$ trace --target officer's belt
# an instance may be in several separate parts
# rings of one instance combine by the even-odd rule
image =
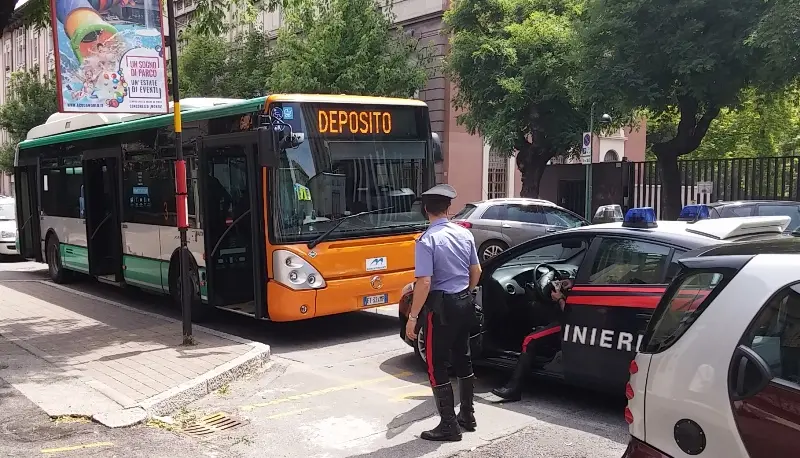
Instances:
[[[424,306],[424,310],[437,316],[442,325],[447,325],[447,314],[445,308],[445,303],[452,303],[459,300],[467,299],[471,295],[468,288],[458,293],[446,293],[442,291],[431,291],[426,299]]]

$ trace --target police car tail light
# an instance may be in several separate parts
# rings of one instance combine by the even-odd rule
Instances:
[[[274,280],[294,290],[303,290],[324,288],[327,284],[321,274],[309,263],[299,256],[286,250],[276,250],[273,254],[273,266]]]
[[[703,219],[707,219],[710,217],[708,208],[706,205],[698,204],[686,205],[683,209],[682,209],[678,218],[678,221],[683,221],[692,222],[697,221]]]
[[[623,227],[636,228],[653,228],[657,227],[655,212],[652,207],[643,207],[639,208],[632,208],[627,211],[623,221]]]
[[[632,386],[629,381],[627,384],[626,382],[626,387],[625,391],[626,393],[626,397],[628,400],[632,400],[634,397],[634,391]]]
[[[629,367],[629,373],[632,375],[637,373],[639,369],[638,366],[638,365],[635,360],[632,360]]]
[[[470,222],[464,221],[454,221],[454,223],[468,229],[472,228],[472,224]]]
[[[625,407],[624,413],[624,417],[627,424],[632,424],[634,421],[633,415],[631,411],[628,407]]]

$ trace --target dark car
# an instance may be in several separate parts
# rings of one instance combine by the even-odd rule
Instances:
[[[656,221],[651,208],[637,214],[640,209],[630,209],[624,222],[595,225],[567,230],[535,239],[512,248],[485,262],[476,297],[476,307],[481,323],[472,333],[471,346],[474,363],[509,369],[516,364],[524,337],[535,328],[546,324],[546,311],[553,306],[539,299],[535,286],[541,269],[555,269],[559,277],[574,280],[574,286],[567,299],[566,319],[558,339],[548,345],[538,345],[533,371],[539,375],[598,390],[621,393],[629,376],[628,368],[641,342],[646,325],[666,287],[678,270],[677,260],[686,252],[741,240],[787,237],[783,232],[790,219],[786,217],[743,218],[699,221],[692,224],[674,221]],[[414,288],[409,285],[400,303],[400,335],[414,350],[420,361],[425,362],[424,330],[420,327],[416,341],[407,340],[404,333]]]
[[[702,219],[708,219],[755,216],[788,216],[792,219],[785,232],[792,232],[800,227],[800,202],[790,201],[765,201],[748,200],[746,201],[721,201],[713,203],[688,205],[683,208],[679,220],[684,221],[694,221]]]

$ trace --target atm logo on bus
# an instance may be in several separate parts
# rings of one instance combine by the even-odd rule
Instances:
[[[375,258],[366,258],[366,269],[369,273],[369,271],[378,271],[387,269],[387,257],[377,257]]]

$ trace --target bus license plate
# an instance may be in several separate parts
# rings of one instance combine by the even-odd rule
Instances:
[[[363,307],[385,304],[388,302],[388,294],[383,294],[381,295],[367,296],[363,298]]]

